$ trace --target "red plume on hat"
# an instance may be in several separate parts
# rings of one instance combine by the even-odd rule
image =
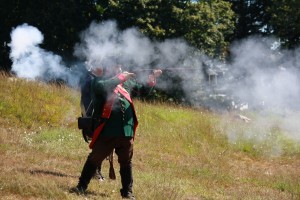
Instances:
[[[99,67],[92,68],[91,72],[95,75],[98,76],[102,76],[104,71],[103,67],[99,66]]]

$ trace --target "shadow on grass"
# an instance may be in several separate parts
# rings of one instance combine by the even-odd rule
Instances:
[[[93,191],[90,191],[88,190],[83,193],[78,193],[74,192],[71,190],[72,188],[69,190],[70,195],[71,194],[73,194],[79,196],[85,197],[94,196],[106,198],[110,197],[110,195],[103,193],[97,193]]]
[[[29,173],[35,175],[39,175],[41,174],[54,176],[61,177],[65,177],[78,178],[78,176],[71,175],[59,172],[51,171],[47,170],[35,169],[33,170],[29,170]],[[24,169],[23,171],[25,171]]]
[[[69,193],[74,194],[78,196],[86,197],[90,196],[94,196],[106,198],[110,197],[110,195],[103,193],[97,193],[93,191],[88,190],[84,191],[78,190],[77,187],[71,187],[73,188],[69,188]]]
[[[35,169],[33,170],[29,170],[29,173],[35,175],[39,175],[41,174],[54,176],[59,177],[65,177],[78,178],[80,177],[66,174],[59,172],[51,171],[47,170]],[[105,198],[111,197],[107,194],[103,193],[98,193],[91,191],[88,190],[83,193],[79,193],[75,192],[72,190],[74,188],[69,188],[69,193],[75,194],[75,195],[87,197],[90,196],[99,196]],[[24,171],[26,170],[22,170],[20,171]]]

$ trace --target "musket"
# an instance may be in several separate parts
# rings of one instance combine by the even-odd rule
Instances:
[[[116,178],[115,172],[113,164],[114,154],[113,156],[114,152],[113,150],[109,156],[108,155],[109,165],[110,163],[109,172],[109,178],[113,180],[117,179]]]
[[[172,71],[189,70],[187,71],[196,70],[203,70],[200,68],[184,67],[180,67],[174,68],[170,67],[168,68],[159,68],[160,70],[165,71]],[[148,71],[152,71],[155,69],[145,68],[143,69],[138,69],[132,70],[133,73],[144,72]]]

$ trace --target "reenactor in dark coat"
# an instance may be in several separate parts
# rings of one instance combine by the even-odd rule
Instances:
[[[94,105],[94,109],[93,118],[98,120],[95,124],[95,129],[92,140],[89,146],[92,150],[88,156],[79,179],[79,182],[75,189],[78,193],[84,193],[86,190],[91,179],[94,175],[97,168],[108,155],[114,150],[118,157],[118,161],[120,166],[120,174],[122,186],[120,191],[123,198],[135,199],[132,190],[133,185],[132,166],[133,146],[136,129],[138,122],[130,92],[135,88],[141,88],[142,86],[133,79],[135,75],[134,73],[122,72],[119,66],[108,68],[99,67],[94,69],[94,73],[96,76],[91,83],[91,95]],[[160,70],[153,70],[153,73],[148,78],[148,84],[151,88],[155,85],[157,77],[161,75],[162,71]]]

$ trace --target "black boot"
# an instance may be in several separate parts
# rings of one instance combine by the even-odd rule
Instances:
[[[120,190],[121,194],[122,197],[130,199],[135,200],[135,198],[132,192],[133,180],[132,172],[132,168],[131,163],[129,166],[125,167],[121,167],[120,170],[121,181],[122,185],[122,189]]]
[[[78,194],[84,194],[91,179],[94,175],[97,167],[94,165],[88,160],[87,160],[84,166],[80,176],[78,185],[74,188],[71,189],[71,192],[74,192]]]

